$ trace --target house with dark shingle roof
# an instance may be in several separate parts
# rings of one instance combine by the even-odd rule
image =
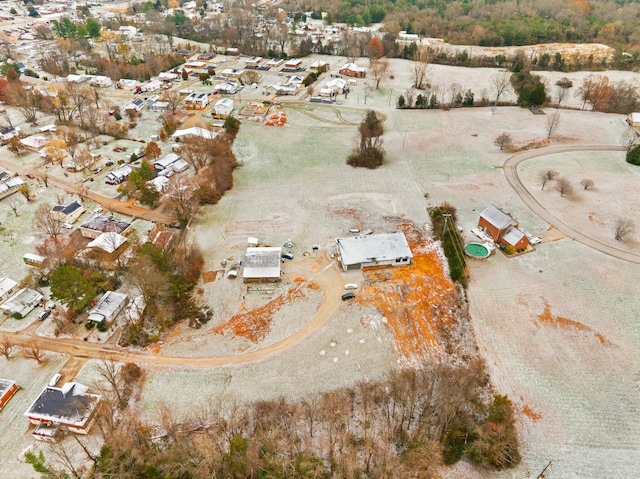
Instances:
[[[60,388],[47,386],[35,400],[24,414],[32,424],[54,426],[81,434],[87,434],[94,421],[96,411],[102,396],[87,393],[88,387],[79,383],[71,382],[65,384]]]
[[[66,205],[56,205],[52,207],[51,212],[53,217],[59,221],[66,222],[71,224],[75,223],[82,214],[86,211],[83,205],[78,200],[74,200],[74,201]]]

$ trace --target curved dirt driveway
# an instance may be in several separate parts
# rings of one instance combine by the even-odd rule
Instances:
[[[334,315],[342,302],[339,297],[342,292],[342,281],[334,263],[330,263],[307,281],[317,283],[324,293],[324,298],[314,317],[300,329],[290,336],[258,350],[231,356],[193,358],[189,357],[164,356],[140,352],[132,352],[112,344],[103,344],[90,343],[75,339],[39,337],[27,332],[0,332],[0,341],[4,341],[6,337],[15,345],[28,348],[36,346],[43,350],[61,353],[83,359],[105,359],[121,362],[132,362],[154,366],[179,366],[197,368],[208,368],[248,363],[261,360],[285,351],[302,342],[324,326]]]
[[[616,145],[570,145],[568,146],[555,146],[526,151],[512,156],[504,163],[503,168],[506,179],[527,207],[547,223],[574,240],[584,245],[608,255],[624,261],[640,264],[640,256],[597,241],[573,228],[551,214],[539,203],[527,189],[519,178],[517,170],[518,165],[524,161],[545,155],[581,151],[625,151],[624,147]]]

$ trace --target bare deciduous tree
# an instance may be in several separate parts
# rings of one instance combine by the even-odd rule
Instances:
[[[112,360],[102,359],[96,369],[101,378],[104,382],[100,381],[99,384],[105,385],[99,387],[103,392],[109,395],[111,394],[115,396],[114,398],[117,404],[118,408],[122,409],[126,405],[124,400],[124,395],[122,390],[123,386],[123,382],[120,373],[120,366]]]
[[[561,197],[565,196],[566,195],[570,195],[573,191],[573,187],[567,178],[558,178],[556,181],[555,189],[559,192]]]
[[[12,197],[9,201],[9,206],[10,208],[13,212],[16,218],[19,216],[18,209],[22,206],[23,202],[18,198],[16,197]]]
[[[14,347],[14,345],[10,338],[6,335],[0,342],[0,355],[4,356],[7,360],[9,360],[13,351]]]
[[[376,90],[378,89],[381,81],[389,76],[389,64],[387,60],[383,59],[371,61],[370,69],[371,75],[375,85]]]
[[[429,49],[421,46],[412,57],[411,70],[413,77],[413,87],[417,89],[425,89],[427,85],[426,78],[428,69],[430,54]]]
[[[634,222],[627,218],[617,218],[615,225],[615,239],[619,241],[628,235],[634,230],[635,226]]]
[[[39,343],[33,343],[35,344],[31,347],[23,349],[23,354],[24,358],[28,359],[32,359],[36,361],[40,366],[44,361],[44,353]]]
[[[510,84],[510,74],[506,73],[497,73],[491,77],[491,84],[495,92],[494,106],[497,106],[500,98],[506,91]]]
[[[552,181],[553,180],[557,177],[558,173],[553,170],[549,169],[540,172],[538,177],[541,184],[541,190],[545,190],[544,189],[548,181]]]
[[[560,114],[558,110],[557,110],[546,118],[546,130],[548,134],[547,138],[550,139],[554,133],[558,128],[561,122],[561,118]]]
[[[628,153],[636,144],[638,140],[638,136],[635,130],[630,126],[626,128],[621,137],[620,142],[621,146],[623,146]]]
[[[513,141],[512,136],[507,133],[506,132],[501,134],[494,140],[494,145],[498,146],[502,151],[504,148],[508,148],[512,145]]]
[[[594,184],[593,180],[584,178],[586,179],[584,179],[581,180],[580,184],[583,188],[584,190],[588,190],[594,186]]]
[[[51,210],[52,206],[47,203],[42,203],[37,208],[34,215],[34,226],[36,230],[46,235],[56,241],[62,230],[61,227],[61,222],[56,218]]]

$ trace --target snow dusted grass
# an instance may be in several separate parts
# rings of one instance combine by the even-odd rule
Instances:
[[[276,398],[282,396],[294,400],[309,394],[352,385],[357,381],[380,379],[396,364],[397,359],[387,331],[380,325],[382,318],[375,311],[363,312],[345,306],[326,327],[300,344],[272,358],[247,365],[221,368],[209,371],[188,371],[171,369],[147,371],[147,378],[141,400],[143,418],[157,423],[160,404],[165,404],[180,416],[187,417],[218,404],[229,405],[236,402]],[[189,390],[190,401],[186,401],[183,392]]]
[[[22,388],[13,397],[0,413],[0,459],[0,475],[4,477],[27,478],[36,478],[40,476],[35,473],[30,465],[24,463],[23,457],[26,450],[37,450],[44,446],[32,438],[28,420],[23,414],[42,391],[54,374],[58,372],[66,360],[66,356],[49,352],[45,354],[46,363],[40,366],[33,360],[22,359],[19,348],[15,348],[11,361],[7,361],[4,357],[0,357],[0,377],[14,381]]]

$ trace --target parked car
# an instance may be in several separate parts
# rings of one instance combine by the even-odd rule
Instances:
[[[97,214],[102,212],[103,210],[103,208],[102,207],[98,207],[94,209],[94,213],[96,213]]]
[[[56,373],[51,379],[48,384],[48,386],[53,387],[55,386],[60,379],[61,378],[61,374],[60,373]]]
[[[349,300],[354,298],[355,297],[355,293],[351,292],[341,295],[343,296],[341,297],[343,301]]]
[[[358,288],[358,284],[354,283],[349,283],[344,285],[344,289],[350,290],[351,289],[356,289]]]
[[[101,172],[102,170],[102,168],[101,167],[97,167],[92,170],[94,174],[97,174]]]
[[[56,307],[56,303],[52,301],[48,301],[45,306],[46,309],[49,310],[54,310]]]
[[[105,164],[106,167],[110,167],[114,165],[114,162],[112,161],[107,161]]]
[[[64,222],[62,225],[62,227],[69,230],[73,229],[73,225],[67,222]]]
[[[542,239],[539,237],[536,236],[529,239],[529,243],[532,245],[536,245],[542,242]]]
[[[42,321],[49,317],[51,314],[51,310],[47,309],[39,313],[37,319],[38,317],[38,320]]]
[[[28,177],[26,178],[33,179],[36,177],[33,174],[29,173],[26,176]]]
[[[283,253],[282,255],[282,259],[283,258],[291,260],[294,258],[293,254],[289,253]]]

